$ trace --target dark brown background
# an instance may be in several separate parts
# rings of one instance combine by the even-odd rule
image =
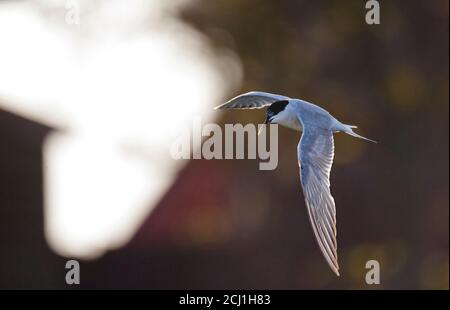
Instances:
[[[381,288],[410,289],[448,289],[448,209],[449,205],[448,182],[448,103],[448,1],[381,1],[381,25],[369,26],[364,21],[364,1],[274,1],[200,0],[189,6],[179,16],[206,35],[214,50],[231,49],[241,58],[244,74],[241,92],[252,90],[265,90],[308,100],[320,105],[344,122],[358,125],[362,134],[379,141],[375,146],[340,134],[336,136],[336,156],[331,178],[332,190],[338,207],[338,234],[341,278],[335,277],[328,268],[315,242],[308,220],[299,183],[296,150],[299,134],[287,129],[279,129],[280,140],[279,167],[273,171],[259,171],[256,161],[199,160],[190,162],[130,243],[123,248],[109,253],[95,261],[81,263],[81,288],[157,288],[196,289],[200,288],[347,289],[367,289],[364,279],[366,260],[377,259],[381,265]],[[5,111],[0,111],[0,288],[67,288],[64,282],[64,258],[56,256],[48,247],[43,234],[42,143],[50,129]],[[265,112],[240,112],[220,112],[220,123],[261,122]]]

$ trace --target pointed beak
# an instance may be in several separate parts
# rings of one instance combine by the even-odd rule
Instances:
[[[258,131],[258,136],[261,134],[266,126],[260,126],[259,130]]]
[[[266,116],[266,117],[263,123],[264,123],[264,125],[270,124],[271,120],[272,119],[268,116]],[[260,135],[266,126],[262,126],[259,128],[258,135],[258,136]]]

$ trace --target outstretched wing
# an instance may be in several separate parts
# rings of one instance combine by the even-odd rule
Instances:
[[[274,102],[282,100],[289,100],[290,98],[280,95],[263,92],[253,91],[235,97],[225,103],[214,108],[215,109],[259,109],[270,105]]]
[[[322,252],[327,262],[333,271],[339,276],[339,270],[337,252],[336,227],[336,214],[335,203],[330,190],[330,183],[329,178],[334,156],[334,150],[333,133],[329,130],[319,128],[312,124],[302,124],[304,129],[302,136],[298,145],[298,157],[300,169],[300,177],[309,217],[312,225],[315,236]]]

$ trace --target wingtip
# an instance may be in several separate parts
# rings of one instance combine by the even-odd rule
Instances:
[[[330,265],[331,268],[333,272],[336,276],[340,277],[339,268],[339,266],[336,261],[336,264]]]
[[[229,104],[231,100],[229,101],[228,101],[213,108],[215,110],[224,109],[228,109],[231,107],[227,106]]]

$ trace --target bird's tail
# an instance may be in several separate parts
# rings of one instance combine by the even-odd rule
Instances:
[[[345,127],[344,132],[354,137],[358,138],[375,143],[377,143],[377,141],[372,140],[368,138],[362,136],[356,133],[351,129],[353,128],[357,128],[357,126],[351,125],[344,125]]]

